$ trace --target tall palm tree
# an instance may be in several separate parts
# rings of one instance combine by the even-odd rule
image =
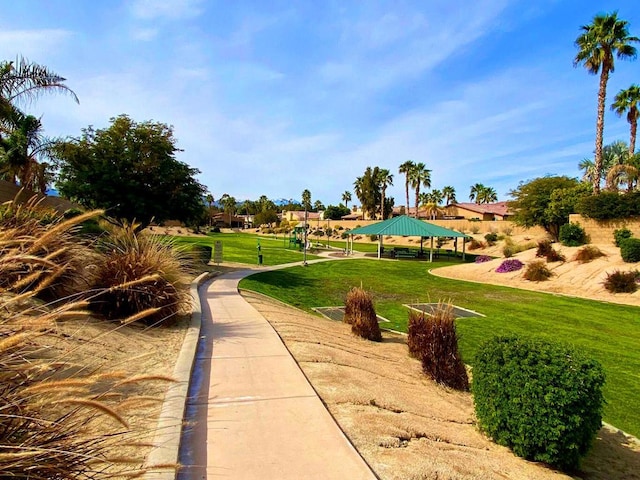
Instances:
[[[345,203],[345,207],[349,208],[348,207],[348,203],[352,200],[352,196],[350,191],[345,191],[342,195],[341,200]]]
[[[629,156],[633,156],[635,152],[635,144],[636,140],[637,124],[639,116],[638,105],[640,102],[640,86],[633,84],[627,89],[620,90],[614,99],[614,103],[610,107],[620,118],[626,111],[627,115],[627,120],[630,126]]]
[[[431,194],[430,194],[432,202],[433,202],[437,205],[441,204],[444,198],[444,196],[443,191],[442,191],[438,189],[434,189],[436,190],[432,190]]]
[[[494,188],[490,187],[485,187],[480,193],[477,199],[477,203],[483,204],[492,203],[497,201],[497,194]]]
[[[420,192],[421,187],[430,188],[431,186],[431,170],[427,169],[424,163],[421,162],[416,164],[410,175],[411,182],[411,186],[415,189],[415,218],[418,218],[418,212]]]
[[[574,60],[574,66],[581,64],[593,75],[600,73],[598,99],[594,164],[596,174],[594,179],[593,188],[594,193],[600,193],[600,180],[602,169],[602,159],[604,116],[606,97],[606,91],[609,75],[615,70],[614,55],[621,59],[630,59],[636,57],[636,48],[631,44],[640,41],[637,37],[630,36],[628,30],[628,22],[618,19],[617,12],[609,14],[599,14],[594,17],[592,23],[581,27],[582,32],[574,43],[579,50]]]
[[[307,189],[305,189],[302,193],[301,200],[302,198],[302,205],[307,211],[311,209],[311,192]]]
[[[456,197],[455,188],[451,186],[445,186],[442,191],[442,192],[444,196],[445,204],[448,205],[452,203],[456,202]]]
[[[211,227],[212,223],[212,217],[213,217],[212,213],[213,213],[212,209],[214,201],[214,196],[210,193],[208,194],[207,194],[205,198],[208,205],[209,227]]]
[[[470,187],[470,191],[469,200],[478,204],[480,203],[480,198],[482,194],[482,193],[487,187],[480,183],[477,183]]]
[[[385,207],[386,191],[387,187],[393,185],[393,176],[388,169],[379,169],[377,173],[377,181],[380,189],[381,195],[380,211],[382,220],[385,220]]]
[[[408,160],[399,166],[399,174],[405,174],[405,180],[406,202],[406,214],[409,215],[409,188],[411,181],[412,173],[415,168],[415,164],[412,160]]]

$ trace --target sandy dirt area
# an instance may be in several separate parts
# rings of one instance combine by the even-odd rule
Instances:
[[[468,393],[461,393],[438,386],[423,375],[418,361],[408,356],[405,337],[385,332],[383,343],[368,342],[352,335],[349,326],[306,313],[254,293],[243,292],[243,296],[264,315],[276,330],[331,413],[363,457],[381,479],[551,479],[572,478],[545,466],[518,458],[507,449],[494,444],[477,431],[474,420],[472,396]],[[619,432],[603,428],[577,479],[640,479],[640,445]]]

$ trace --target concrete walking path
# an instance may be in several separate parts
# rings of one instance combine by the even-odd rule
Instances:
[[[178,479],[351,479],[372,479],[376,477],[336,424],[271,325],[239,295],[237,287],[240,280],[254,272],[243,270],[223,275],[201,287],[200,295],[203,306],[201,334],[187,407],[187,426],[183,434],[180,459],[182,466]]]

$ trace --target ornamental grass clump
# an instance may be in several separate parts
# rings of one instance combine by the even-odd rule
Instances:
[[[524,264],[518,259],[509,258],[509,259],[504,260],[496,270],[497,273],[507,273],[517,271],[523,268]]]
[[[345,303],[345,311],[344,322],[350,324],[352,333],[368,340],[379,342],[383,341],[371,295],[363,289],[358,287],[354,287],[348,292]]]
[[[76,235],[82,222],[100,215],[102,211],[95,211],[82,214],[67,220],[60,214],[52,210],[41,207],[34,197],[25,203],[9,202],[0,206],[0,288],[16,293],[30,292],[42,299],[49,300],[65,298],[84,291],[92,285],[94,278],[94,265],[99,257],[88,243]]]
[[[538,282],[548,280],[553,274],[546,265],[544,261],[538,260],[539,261],[534,261],[528,264],[523,276],[526,280]]]
[[[574,257],[574,261],[581,263],[587,263],[597,258],[606,256],[598,247],[591,245],[587,245],[578,250]]]
[[[166,377],[130,377],[121,371],[101,369],[92,356],[88,361],[77,355],[79,348],[87,348],[88,342],[66,350],[56,350],[66,339],[60,331],[63,322],[75,322],[74,329],[82,329],[87,319],[87,300],[61,299],[47,305],[36,299],[52,276],[57,282],[62,276],[55,276],[56,271],[70,271],[73,267],[60,262],[62,255],[45,260],[46,250],[43,246],[55,244],[53,238],[65,235],[73,224],[60,223],[56,220],[48,224],[40,239],[18,238],[14,235],[21,222],[8,226],[0,225],[0,242],[2,246],[0,300],[0,479],[67,480],[106,479],[115,475],[124,478],[142,475],[145,470],[134,464],[142,464],[142,459],[133,456],[142,443],[140,439],[150,433],[130,427],[128,418],[150,399],[146,393],[149,381],[167,381]],[[11,269],[18,264],[35,279],[27,283]],[[121,454],[124,444],[133,449],[133,453]],[[30,220],[21,220],[27,229],[32,227]],[[33,246],[39,239],[42,243],[37,249]],[[91,297],[91,291],[77,297]]]
[[[588,451],[602,423],[604,373],[601,365],[573,348],[541,340],[509,336],[505,337],[495,337],[481,345],[475,359],[472,389],[474,397],[475,411],[479,427],[498,444],[511,448],[515,454],[530,460],[544,462],[562,469],[574,469],[579,467],[580,460]]]
[[[453,306],[449,304],[439,303],[435,310],[428,314],[411,310],[409,314],[407,343],[410,355],[421,361],[423,372],[438,383],[454,389],[466,391],[469,387],[469,383],[466,368],[459,353]]]
[[[188,273],[191,267],[192,257],[189,252],[178,248],[172,242],[157,236],[148,235],[138,232],[135,225],[123,224],[112,229],[111,234],[98,245],[103,254],[101,259],[97,264],[95,286],[101,291],[91,299],[91,309],[110,319],[122,319],[144,313],[142,320],[147,324],[155,324],[175,318],[178,314],[186,312],[190,305],[190,298],[188,294],[189,280]]]
[[[484,263],[492,260],[492,257],[485,255],[480,255],[475,258],[475,263]]]
[[[485,243],[472,238],[469,243],[467,248],[470,250],[484,249],[488,246]]]
[[[633,293],[637,291],[638,287],[638,281],[640,278],[640,274],[637,270],[624,272],[617,270],[608,274],[603,284],[606,290],[612,293]]]

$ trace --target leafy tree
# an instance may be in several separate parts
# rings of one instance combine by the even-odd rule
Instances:
[[[351,212],[349,208],[341,204],[337,206],[331,205],[327,206],[324,212],[324,218],[331,220],[340,220],[343,216],[347,215]]]
[[[352,200],[352,197],[351,192],[347,191],[345,191],[342,195],[341,200],[346,203],[344,203],[346,207],[348,207],[348,203]]]
[[[81,138],[60,142],[54,149],[60,165],[60,170],[57,185],[62,196],[73,200],[88,208],[105,208],[109,215],[147,224],[153,218],[159,222],[170,219],[188,222],[193,218],[201,217],[204,207],[203,198],[207,190],[194,177],[199,171],[176,159],[174,154],[178,151],[172,128],[165,124],[152,122],[137,123],[124,114],[111,120],[111,125],[105,129],[95,130],[91,127],[83,129]]]
[[[640,86],[633,84],[627,89],[620,90],[614,99],[614,103],[611,105],[611,109],[620,117],[625,113],[627,113],[627,120],[630,125],[630,129],[629,156],[633,156],[635,152],[635,147],[637,128],[637,124],[639,116],[638,105],[640,102]]]
[[[392,214],[395,203],[395,201],[394,197],[388,197],[386,198],[385,198],[383,214],[384,218],[389,218]]]
[[[260,211],[254,215],[254,226],[264,225],[268,225],[270,229],[273,223],[274,224],[278,222],[278,216],[276,210],[263,210],[265,211]]]
[[[405,181],[406,203],[406,214],[408,215],[410,210],[409,209],[409,187],[411,183],[412,172],[415,168],[415,164],[412,160],[408,160],[399,166],[399,173],[405,173]]]
[[[511,191],[509,195],[515,199],[509,202],[509,206],[515,213],[512,220],[517,224],[526,227],[541,226],[557,241],[560,226],[568,222],[568,209],[562,208],[557,201],[561,193],[556,194],[556,204],[552,206],[552,194],[557,191],[567,190],[578,187],[579,183],[576,179],[565,176],[546,176],[531,180],[526,183],[521,182],[517,188]]]
[[[381,192],[380,209],[383,221],[387,218],[385,209],[386,203],[385,201],[386,197],[386,191],[387,187],[393,185],[393,176],[388,169],[379,169],[377,173],[377,181]]]
[[[610,14],[599,14],[594,17],[592,23],[581,27],[582,32],[575,41],[575,45],[579,50],[574,60],[574,66],[582,64],[590,74],[600,74],[598,98],[595,151],[595,171],[593,187],[593,192],[597,194],[600,190],[600,183],[603,161],[603,142],[604,114],[606,98],[606,91],[609,75],[615,70],[614,57],[621,59],[630,59],[636,57],[636,48],[631,44],[640,41],[637,37],[629,35],[628,22],[617,18],[617,11]]]
[[[553,190],[550,196],[550,201],[548,205],[546,214],[549,219],[555,219],[557,224],[564,224],[569,223],[569,215],[577,212],[577,206],[581,199],[592,195],[592,187],[590,183],[584,182],[580,182],[575,186]]]
[[[427,188],[431,188],[431,170],[427,169],[425,164],[420,162],[420,163],[415,164],[415,168],[411,170],[410,177],[411,185],[415,190],[415,206],[416,210],[415,214],[415,218],[418,218],[418,210],[421,185]]]
[[[379,181],[379,167],[367,167],[362,177],[358,177],[354,183],[354,190],[362,205],[363,212],[370,218],[375,218],[380,204],[381,195]]]

